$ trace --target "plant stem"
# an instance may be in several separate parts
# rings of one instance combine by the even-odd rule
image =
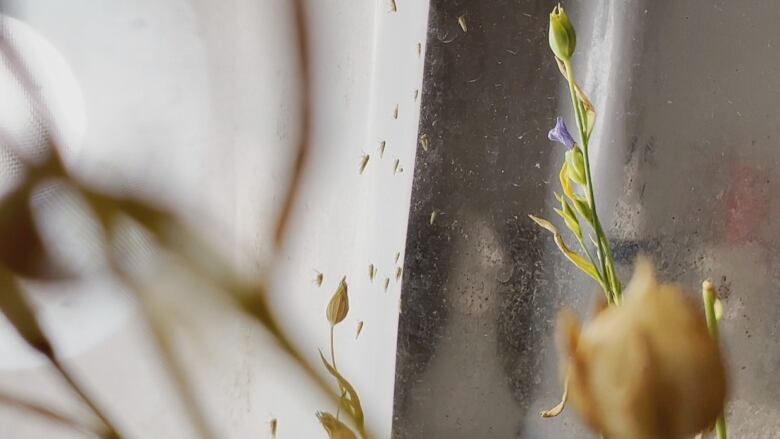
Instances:
[[[606,238],[598,217],[594,193],[591,169],[589,158],[589,139],[587,131],[587,123],[583,109],[576,95],[572,64],[570,60],[563,60],[567,80],[583,150],[583,154],[586,177],[587,200],[592,214],[593,225],[596,236],[597,251],[603,277],[608,285],[605,294],[610,304],[617,303],[621,294],[619,284],[615,278],[611,251],[607,242],[605,250]]]
[[[702,294],[704,306],[706,322],[710,335],[717,344],[719,338],[719,319],[715,311],[715,305],[717,298],[714,284],[710,281],[705,281],[702,285]],[[727,439],[727,434],[725,418],[724,414],[721,414],[717,419],[715,427],[717,439]]]
[[[330,341],[331,361],[334,369],[338,370],[337,369],[335,358],[334,339],[334,329],[335,325],[331,325],[330,328]]]
[[[108,438],[119,438],[121,437],[107,415],[102,411],[97,403],[83,390],[81,386],[64,366],[59,361],[53,354],[49,359],[52,364],[69,386],[101,421],[107,429],[106,433]]]
[[[330,325],[330,342],[331,360],[334,370],[338,370],[336,364],[335,358],[334,335],[334,331],[335,325]],[[340,415],[341,399],[339,399],[337,406],[336,419],[338,420]],[[344,394],[344,390],[340,388],[342,398]]]
[[[101,430],[97,431],[91,426],[84,423],[77,419],[75,419],[46,407],[0,391],[0,404],[5,405],[32,414],[75,430],[91,437],[109,438],[108,433]]]

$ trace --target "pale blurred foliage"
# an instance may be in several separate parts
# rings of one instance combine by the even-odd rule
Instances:
[[[202,438],[217,438],[192,390],[174,347],[178,340],[169,322],[172,317],[180,323],[178,330],[198,327],[186,325],[187,317],[176,316],[187,310],[159,299],[159,285],[172,281],[180,290],[188,283],[187,293],[205,295],[202,299],[229,310],[238,318],[250,318],[261,325],[310,378],[312,389],[336,397],[334,391],[303,358],[280,327],[266,300],[265,282],[274,267],[273,261],[250,278],[237,273],[230,262],[170,209],[121,184],[94,187],[70,171],[62,156],[62,137],[55,124],[46,101],[8,32],[3,27],[0,39],[0,50],[4,63],[29,107],[25,109],[37,130],[31,138],[21,139],[1,129],[2,161],[14,169],[12,184],[1,200],[0,213],[0,309],[25,342],[48,359],[71,389],[94,414],[92,418],[74,418],[14,395],[0,394],[0,403],[4,403],[94,436],[113,438],[124,436],[113,421],[59,360],[57,350],[39,319],[24,286],[31,281],[39,283],[57,283],[104,271],[111,273],[127,290],[132,291],[152,335],[161,360],[195,431]],[[293,8],[302,77],[300,106],[304,111],[299,121],[299,144],[286,191],[280,198],[274,232],[267,246],[277,250],[283,241],[299,188],[308,146],[309,119],[306,33],[301,1],[296,1]],[[65,243],[56,232],[57,226],[78,230],[67,234]],[[86,263],[73,263],[72,254],[86,254]],[[342,388],[349,384],[333,368],[332,373]],[[365,438],[361,418],[359,428]],[[344,410],[352,417],[355,410]],[[173,280],[172,272],[181,279]],[[66,222],[57,224],[57,217]]]

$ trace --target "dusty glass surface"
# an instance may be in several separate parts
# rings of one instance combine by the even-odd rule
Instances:
[[[590,280],[566,264],[547,233],[536,228],[525,215],[533,213],[551,217],[562,150],[545,138],[559,112],[570,118],[569,101],[547,45],[546,27],[551,1],[466,0],[457,2],[431,1],[420,132],[429,138],[429,151],[418,150],[409,227],[398,343],[394,419],[394,438],[491,438],[590,437],[571,411],[554,420],[539,419],[538,412],[556,403],[560,395],[552,322],[558,310],[567,305],[586,316],[597,290]],[[780,8],[769,2],[747,6],[740,2],[593,1],[565,2],[579,33],[574,68],[600,114],[591,146],[600,214],[616,251],[616,259],[624,282],[638,251],[654,257],[662,279],[681,283],[697,301],[700,282],[709,277],[719,284],[726,310],[722,330],[732,384],[727,416],[732,437],[775,438],[780,432],[778,312],[780,308],[778,197],[780,170],[776,109],[780,108]],[[458,25],[459,16],[466,16],[467,33]]]

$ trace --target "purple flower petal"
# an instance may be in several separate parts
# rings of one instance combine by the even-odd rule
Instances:
[[[558,142],[564,144],[567,148],[571,148],[574,146],[575,142],[568,130],[562,117],[557,117],[555,127],[551,129],[548,133],[548,137],[550,140]]]

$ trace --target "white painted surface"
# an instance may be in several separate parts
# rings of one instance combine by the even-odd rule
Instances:
[[[296,140],[297,70],[289,2],[282,0],[209,2],[202,0],[100,2],[96,0],[53,1],[29,0],[10,5],[9,11],[49,40],[69,63],[84,95],[87,129],[74,166],[79,173],[100,185],[130,188],[180,210],[247,274],[268,262],[270,230]],[[277,272],[272,281],[272,300],[284,326],[311,362],[318,363],[317,350],[329,347],[324,308],[340,276],[348,276],[352,308],[346,321],[337,327],[336,345],[339,367],[361,394],[368,421],[380,439],[390,434],[400,282],[395,282],[394,254],[400,250],[403,258],[419,109],[413,90],[420,88],[423,64],[415,46],[426,39],[427,2],[398,0],[397,13],[386,0],[329,2],[308,1],[313,75],[313,142],[304,185]],[[326,437],[313,414],[317,410],[334,410],[275,348],[260,328],[171,275],[160,281],[156,294],[181,339],[181,353],[220,438],[270,437],[268,423],[273,416],[279,420],[279,438]],[[131,306],[131,318],[117,330],[108,329],[90,345],[72,350],[69,362],[132,437],[193,438],[166,384]],[[40,366],[0,371],[0,387],[75,412],[80,409],[48,370]],[[0,438],[78,437],[0,407]],[[77,337],[81,318],[56,323],[57,338]],[[363,175],[358,174],[359,159],[364,152],[372,155]],[[317,288],[312,281],[315,269],[325,273],[323,288]],[[380,268],[376,281],[368,282],[368,263]],[[359,340],[354,339],[357,320],[366,322]],[[378,145],[386,140],[385,158],[379,158]],[[383,292],[382,280],[391,277],[389,292]],[[396,157],[404,172],[392,172]],[[399,119],[392,118],[394,106],[399,105]]]

